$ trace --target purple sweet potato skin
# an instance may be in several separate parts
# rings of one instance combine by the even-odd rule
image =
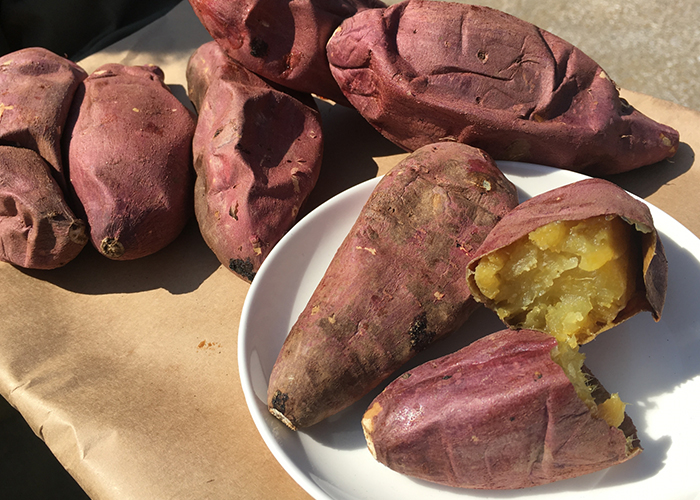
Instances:
[[[61,187],[65,192],[67,184],[63,166],[61,148],[61,138],[74,94],[79,84],[88,74],[76,64],[44,48],[32,47],[13,52],[0,57],[0,144],[22,147],[35,151],[49,163],[53,169],[52,174]]]
[[[71,186],[87,219],[93,245],[104,255],[115,260],[131,260],[155,253],[173,241],[180,233],[192,213],[192,196],[194,177],[192,167],[192,139],[195,127],[195,116],[173,96],[163,81],[163,72],[156,66],[125,66],[118,64],[106,64],[94,71],[78,88],[68,120],[64,145],[68,160]]]
[[[485,337],[456,352],[423,364],[395,379],[372,402],[363,418],[363,426],[369,447],[379,462],[402,474],[454,487],[481,489],[514,489],[534,486],[591,473],[623,462],[642,452],[638,446],[627,452],[625,432],[591,416],[589,409],[578,397],[573,386],[560,366],[553,361],[550,354],[557,342],[552,336],[532,330],[504,330]]]
[[[196,173],[194,202],[196,215],[203,238],[223,265],[245,280],[252,281],[260,266],[275,245],[295,222],[299,210],[316,184],[321,168],[323,152],[323,137],[320,116],[311,95],[297,96],[275,89],[265,81],[228,58],[216,42],[210,42],[200,47],[191,57],[187,71],[189,92],[199,113],[193,144],[194,165]]]
[[[448,137],[483,149],[496,159],[532,162],[597,175],[618,173],[660,161],[675,154],[679,143],[679,133],[644,116],[620,98],[616,86],[597,63],[569,43],[531,24],[499,11],[480,6],[438,1],[408,0],[385,8],[360,12],[343,22],[327,44],[327,53],[332,73],[349,101],[382,134],[408,151]]]
[[[456,330],[475,309],[476,304],[471,297],[464,276],[465,266],[488,232],[517,202],[516,191],[490,158],[481,151],[463,144],[446,142],[421,148],[396,165],[379,183],[334,257],[321,281],[288,335],[271,374],[268,390],[268,404],[270,411],[293,429],[310,426],[354,403],[428,345]]]
[[[468,265],[467,280],[475,298],[489,306],[489,300],[480,293],[474,279],[474,271],[481,258],[520,239],[541,226],[560,220],[583,220],[601,215],[618,216],[632,224],[640,235],[640,260],[642,264],[638,292],[610,327],[620,323],[642,311],[650,311],[656,321],[660,319],[664,305],[667,287],[668,264],[660,237],[657,232],[648,206],[612,182],[601,179],[585,179],[542,193],[523,202],[500,221],[487,237]]]
[[[326,55],[325,46],[332,33],[343,20],[364,9],[383,7],[381,0],[238,0],[234,2],[225,0],[189,0],[202,24],[231,57],[253,72],[272,81],[298,91],[315,94],[345,104],[346,100],[330,72]]]
[[[52,175],[52,167],[35,151],[24,148],[9,146],[0,146],[0,261],[8,262],[24,268],[37,269],[55,269],[68,263],[78,255],[88,241],[86,224],[75,216],[66,202],[63,192]]]

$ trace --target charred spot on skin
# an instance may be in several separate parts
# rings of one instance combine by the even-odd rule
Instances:
[[[625,99],[621,97],[619,99],[621,108],[620,109],[622,115],[631,115],[634,110],[633,106],[629,104],[629,102]]]
[[[433,340],[436,334],[434,331],[429,331],[427,326],[427,314],[423,312],[415,317],[408,331],[409,335],[411,348],[415,351],[419,352],[426,348]]]
[[[256,58],[263,58],[267,55],[269,47],[267,43],[263,40],[256,37],[250,40],[250,55]]]
[[[252,282],[255,276],[254,266],[250,258],[246,258],[245,260],[241,259],[231,259],[229,262],[229,269],[235,273],[243,277]]]
[[[283,414],[285,413],[285,404],[289,398],[287,394],[277,390],[272,399],[271,402],[273,408]]]

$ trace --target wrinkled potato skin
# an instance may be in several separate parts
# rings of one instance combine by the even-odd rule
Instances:
[[[22,147],[35,151],[49,163],[53,169],[52,174],[65,193],[67,185],[61,153],[61,138],[74,94],[81,81],[87,77],[87,73],[76,64],[43,48],[32,47],[13,52],[0,57],[0,144]]]
[[[594,472],[628,460],[642,451],[638,445],[627,451],[625,432],[593,417],[560,366],[551,359],[550,352],[557,344],[552,336],[532,330],[504,330],[485,337],[456,352],[423,364],[392,381],[371,403],[363,419],[363,426],[369,447],[377,460],[397,472],[421,479],[454,487],[481,489],[513,489],[530,487]],[[627,415],[625,423],[626,432],[636,440],[636,430]]]
[[[657,162],[675,154],[679,141],[678,131],[647,118],[620,99],[616,85],[595,62],[571,44],[524,21],[487,7],[439,1],[409,0],[386,8],[363,11],[344,21],[329,41],[327,51],[332,73],[349,101],[378,131],[409,152],[427,143],[449,138],[481,148],[497,160],[511,160],[531,162],[597,175],[613,174]]]
[[[325,46],[332,33],[343,20],[362,10],[385,6],[380,0],[238,0],[234,2],[225,0],[190,0],[191,5],[203,25],[229,56],[251,71],[274,82],[298,91],[316,94],[343,104],[347,102],[330,72],[326,55]]]
[[[193,175],[191,146],[196,118],[171,93],[163,81],[163,72],[156,66],[125,66],[118,64],[106,64],[97,69],[81,85],[76,93],[68,121],[64,146],[68,159],[71,186],[87,219],[93,245],[104,255],[115,260],[131,260],[155,253],[173,241],[180,233],[192,212]]]
[[[516,241],[534,230],[551,222],[563,220],[582,220],[601,215],[616,215],[634,224],[641,237],[642,268],[640,272],[639,289],[628,305],[613,322],[600,331],[604,331],[643,311],[650,311],[657,322],[661,317],[667,289],[668,264],[661,240],[655,228],[651,212],[646,204],[630,195],[614,183],[601,179],[587,179],[542,193],[523,202],[500,221],[487,237],[467,267],[467,280],[475,298],[490,307],[490,301],[480,293],[474,279],[474,271],[481,258]]]
[[[86,224],[76,217],[64,199],[64,194],[53,176],[51,166],[33,150],[10,146],[0,146],[0,261],[8,262],[24,268],[35,269],[55,269],[68,263],[78,255],[88,241]]]
[[[421,148],[396,165],[378,184],[348,235],[341,245],[305,308],[290,331],[272,371],[268,389],[268,405],[272,413],[292,428],[307,427],[351,405],[393,373],[418,352],[460,327],[476,307],[463,276],[466,264],[495,223],[517,204],[517,193],[492,160],[481,151],[463,144],[446,142]]]
[[[260,266],[275,245],[295,222],[299,210],[316,184],[322,164],[323,140],[320,116],[313,99],[309,94],[296,96],[277,90],[265,81],[229,59],[215,41],[203,45],[191,56],[187,71],[189,92],[199,112],[198,122],[193,141],[194,166],[197,176],[195,186],[195,212],[203,238],[222,264],[245,280],[252,281]]]

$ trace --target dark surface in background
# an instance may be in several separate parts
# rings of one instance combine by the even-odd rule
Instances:
[[[74,61],[81,59],[97,51],[136,31],[166,13],[181,1],[179,0],[0,0],[0,55],[28,47],[43,47]]]
[[[7,500],[84,500],[89,498],[57,460],[41,439],[36,436],[19,412],[0,397],[0,498]]]

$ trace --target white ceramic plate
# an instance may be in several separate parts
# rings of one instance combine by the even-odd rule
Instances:
[[[392,500],[470,498],[505,498],[590,499],[593,492],[596,499],[700,499],[700,474],[697,469],[700,439],[700,241],[691,232],[661,210],[650,207],[669,260],[669,285],[662,320],[656,324],[648,312],[638,315],[583,347],[588,365],[609,391],[620,393],[635,424],[645,451],[640,456],[604,471],[543,486],[513,491],[486,491],[451,489],[401,476],[375,461],[366,448],[359,419],[381,387],[348,409],[308,429],[293,433],[267,412],[266,393],[269,375],[286,335],[315,288],[340,243],[346,235],[377,182],[376,178],[343,192],[305,217],[282,239],[260,269],[246,298],[240,323],[238,357],[241,382],[252,417],[267,446],[287,472],[315,499]],[[585,178],[580,174],[528,164],[499,162],[499,166],[518,188],[521,201],[542,192]],[[480,311],[468,321],[468,329],[458,333],[414,359],[411,366],[454,350],[478,336],[502,329],[502,325],[489,311]]]

